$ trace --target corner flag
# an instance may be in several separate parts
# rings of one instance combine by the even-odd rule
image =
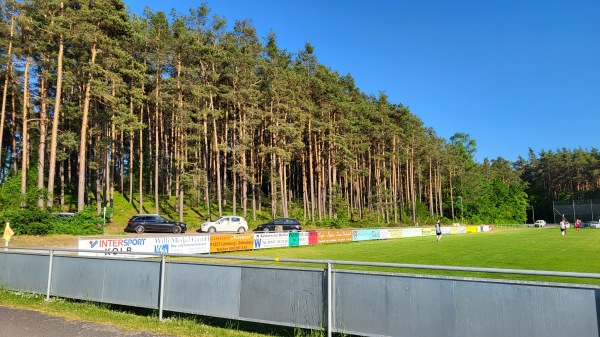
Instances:
[[[2,237],[6,242],[10,242],[11,238],[14,234],[14,232],[10,227],[9,223],[7,221],[3,236]]]

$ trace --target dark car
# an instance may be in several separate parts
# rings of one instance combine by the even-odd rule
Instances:
[[[591,220],[591,221],[582,222],[581,224],[581,228],[587,228],[585,227],[592,228],[598,228],[600,224],[599,221],[595,220]]]
[[[186,223],[181,222],[171,221],[157,214],[139,214],[130,218],[124,232],[133,232],[137,233],[152,232],[166,232],[178,234],[179,233],[185,233],[187,229]]]
[[[279,218],[271,221],[267,223],[261,224],[253,231],[260,231],[264,232],[275,231],[298,231],[302,230],[301,224],[297,219],[293,218]]]

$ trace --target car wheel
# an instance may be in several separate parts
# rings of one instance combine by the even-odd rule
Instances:
[[[245,232],[245,228],[243,227],[238,228],[238,231],[237,231],[239,234],[243,234]]]
[[[211,227],[208,229],[208,233],[214,233],[216,232],[216,228],[215,227]]]
[[[136,233],[140,234],[145,232],[145,227],[141,225],[140,225],[136,227],[135,230]]]
[[[269,227],[265,227],[261,230],[264,232],[269,232],[270,231]]]
[[[173,227],[172,231],[174,234],[178,234],[182,232],[182,230],[180,226],[177,226]]]

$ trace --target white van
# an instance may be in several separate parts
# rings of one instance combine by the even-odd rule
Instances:
[[[536,222],[535,220],[534,227],[545,227],[546,223],[545,220],[537,220]]]

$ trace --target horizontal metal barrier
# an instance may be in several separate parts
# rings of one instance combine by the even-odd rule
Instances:
[[[162,320],[164,310],[231,319],[326,331],[330,335],[335,332],[368,336],[558,336],[599,336],[600,287],[596,286],[538,282],[512,281],[360,271],[334,269],[334,265],[420,269],[600,279],[600,274],[527,270],[341,261],[229,256],[202,254],[162,254],[135,252],[116,252],[122,254],[144,255],[146,259],[126,259],[115,257],[81,256],[86,250],[53,248],[6,247],[0,254],[0,286],[12,290],[46,294],[47,299],[54,296],[146,308],[157,309]],[[241,261],[271,262],[320,265],[324,268],[302,268],[267,265],[241,264]]]

